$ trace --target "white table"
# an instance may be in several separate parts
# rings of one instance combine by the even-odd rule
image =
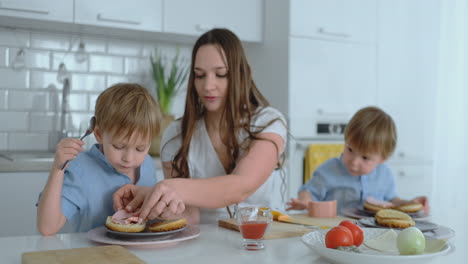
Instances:
[[[190,263],[259,263],[279,263],[283,264],[290,263],[320,263],[324,264],[328,262],[316,255],[302,243],[300,237],[270,240],[265,240],[265,249],[260,251],[247,251],[240,248],[241,237],[240,233],[211,225],[200,225],[201,235],[194,239],[181,242],[171,247],[157,248],[127,248],[132,252],[147,263],[181,263],[185,264]],[[102,245],[87,239],[86,233],[69,233],[48,237],[34,236],[0,237],[0,263],[5,264],[21,263],[21,256],[22,252],[88,247]],[[457,263],[455,253],[437,258],[433,263]]]

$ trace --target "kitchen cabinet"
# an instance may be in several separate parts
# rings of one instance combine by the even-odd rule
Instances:
[[[74,0],[2,0],[0,3],[0,16],[16,17],[42,20],[51,21],[64,22],[73,23],[73,8]]]
[[[433,185],[421,184],[420,174],[424,171],[427,182],[431,182],[433,177],[432,164],[434,150],[435,110],[437,85],[438,49],[438,41],[439,9],[437,0],[419,0],[415,1],[397,0],[381,0],[379,6],[379,50],[377,54],[378,66],[378,105],[392,116],[396,124],[398,136],[397,148],[391,160],[396,163],[411,164],[411,169],[406,170],[404,178],[398,176],[397,179],[406,182],[400,185],[411,186],[414,192],[431,193]]]
[[[2,182],[0,189],[0,210],[2,212],[2,223],[0,226],[0,236],[18,236],[39,234],[36,227],[37,211],[36,203],[39,195],[46,183],[49,173],[49,172],[42,171],[40,172],[4,172],[0,173],[0,178]],[[60,233],[72,231],[71,227],[67,223],[62,229]]]
[[[375,43],[376,27],[376,9],[378,1],[373,0],[291,0],[291,36],[304,36],[314,38],[338,41],[349,41],[367,43]]]
[[[232,30],[241,40],[255,42],[259,42],[262,40],[263,10],[263,0],[246,0],[230,1],[208,0],[200,0],[196,1],[188,0],[170,0],[164,2],[164,32],[170,33],[191,35],[197,37],[203,33],[215,27],[223,27]]]
[[[78,24],[99,26],[106,27],[132,29],[156,32],[162,31],[162,0],[139,0],[131,1],[121,0],[105,1],[79,0],[75,2],[75,23]]]
[[[304,38],[290,37],[290,93],[289,116],[291,133],[297,137],[310,137],[318,122],[342,121],[346,122],[360,107],[376,103],[376,48],[372,45],[365,45],[348,42],[340,42],[319,40]]]
[[[430,197],[432,194],[432,190],[433,186],[432,181],[432,171],[433,167],[429,164],[419,164],[417,163],[409,165],[400,164],[394,163],[390,163],[389,165],[394,175],[396,183],[398,194],[400,198],[405,199],[412,199],[418,196],[426,196]]]

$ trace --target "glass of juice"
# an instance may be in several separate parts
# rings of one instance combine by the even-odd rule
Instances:
[[[238,207],[236,212],[237,220],[243,239],[242,240],[242,248],[249,250],[259,250],[264,248],[263,237],[268,227],[272,221],[272,214],[271,209],[266,207],[252,206],[247,206],[245,207]]]

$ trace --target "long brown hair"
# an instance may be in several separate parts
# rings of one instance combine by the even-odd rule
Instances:
[[[248,141],[255,139],[259,139],[256,135],[263,131],[263,129],[278,120],[283,121],[278,118],[272,120],[263,127],[251,127],[251,120],[259,106],[264,107],[269,106],[269,102],[260,92],[257,88],[252,78],[250,67],[240,41],[234,33],[227,29],[212,29],[201,36],[196,42],[192,51],[190,75],[189,74],[187,93],[184,114],[182,118],[181,131],[181,147],[175,156],[172,162],[174,176],[186,178],[190,177],[188,165],[188,155],[191,141],[197,121],[204,117],[204,108],[195,89],[194,80],[194,68],[196,55],[200,47],[209,44],[213,45],[225,54],[228,72],[227,71],[228,87],[226,104],[220,119],[220,130],[221,138],[228,150],[229,160],[228,173],[232,172],[235,167],[241,148],[248,150],[249,146]],[[239,142],[237,137],[242,129],[248,133],[247,139],[243,142]],[[272,141],[273,142],[279,154],[279,147]]]

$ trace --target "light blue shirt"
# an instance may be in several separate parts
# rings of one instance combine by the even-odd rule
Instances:
[[[107,216],[114,214],[112,194],[123,185],[132,183],[128,176],[119,172],[113,168],[99,149],[99,145],[95,144],[90,150],[80,153],[76,158],[69,162],[64,174],[64,178],[61,201],[62,213],[72,224],[75,232],[86,232],[96,227],[104,226]],[[140,174],[136,185],[145,186],[153,186],[157,182],[155,165],[151,157],[148,154],[140,167]]]
[[[343,208],[362,207],[364,202],[369,195],[380,200],[390,201],[397,196],[396,187],[394,177],[389,167],[384,163],[378,165],[370,174],[359,176],[354,176],[349,174],[342,160],[342,157],[336,157],[328,160],[316,169],[312,177],[307,183],[300,187],[299,192],[305,190],[309,192],[315,201],[326,201],[337,200],[337,211],[340,212]]]

